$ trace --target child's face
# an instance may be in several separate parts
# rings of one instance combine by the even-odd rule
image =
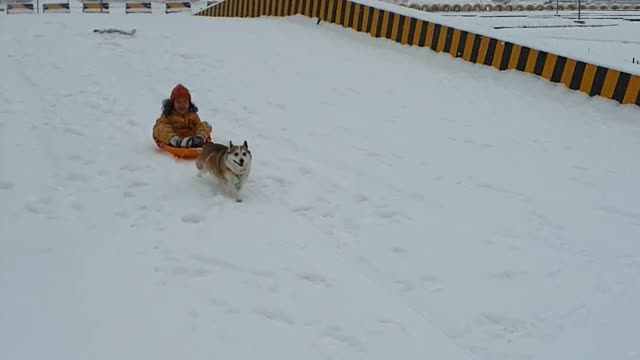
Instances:
[[[180,114],[185,114],[188,112],[189,108],[189,101],[185,98],[179,98],[175,100],[174,101],[174,107],[176,111]]]

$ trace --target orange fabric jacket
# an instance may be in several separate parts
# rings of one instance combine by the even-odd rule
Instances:
[[[183,138],[188,136],[203,135],[207,141],[211,140],[212,127],[207,121],[201,121],[197,113],[193,112],[189,112],[183,116],[176,113],[173,113],[168,116],[163,115],[158,118],[153,128],[153,137],[155,142],[161,147],[170,143],[170,140],[175,136]]]

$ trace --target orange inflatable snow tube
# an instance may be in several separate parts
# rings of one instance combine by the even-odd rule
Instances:
[[[154,140],[158,148],[166,152],[179,159],[192,160],[196,158],[201,154],[202,148],[181,148],[170,146],[171,145],[161,143],[158,139],[154,137]],[[205,143],[211,142],[211,137],[207,136]]]
[[[191,160],[197,158],[200,154],[203,148],[178,148],[170,146],[163,146],[161,149],[169,153],[175,157],[180,159],[184,159]]]

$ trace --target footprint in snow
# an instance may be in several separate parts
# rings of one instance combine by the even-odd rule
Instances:
[[[362,194],[359,194],[355,196],[355,199],[356,203],[364,203],[368,201],[369,199],[366,195]]]
[[[37,201],[29,203],[25,205],[25,210],[26,210],[31,213],[36,214],[42,214],[44,211],[44,207],[51,205],[52,201],[53,200],[49,197],[42,197],[37,200]]]
[[[71,182],[86,184],[89,183],[89,179],[86,175],[79,173],[72,172],[67,175],[66,179]]]
[[[14,183],[10,182],[11,181],[0,180],[0,190],[10,190],[14,187]]]
[[[415,290],[415,285],[412,283],[408,281],[402,280],[396,280],[395,283],[399,290],[404,293],[407,293],[412,291]]]
[[[150,185],[149,183],[144,181],[140,181],[136,180],[129,183],[128,188],[132,189],[136,188],[145,187]]]
[[[278,102],[272,101],[268,101],[267,103],[272,106],[282,111],[285,111],[286,109],[286,105],[283,104]]]
[[[303,167],[299,169],[301,175],[306,176],[311,175],[312,173],[312,169],[304,167]]]
[[[71,205],[71,207],[74,211],[79,212],[83,211],[85,208],[83,204],[79,202],[73,202]]]
[[[501,315],[502,314],[488,313],[482,313],[477,321],[479,325],[485,328],[492,333],[504,338],[511,339],[517,338],[530,332],[530,325],[526,321]]]
[[[127,218],[129,216],[127,212],[123,210],[119,210],[112,213],[116,216],[122,218]]]
[[[197,278],[206,277],[212,274],[210,270],[200,267],[191,267],[179,266],[173,268],[169,271],[171,275],[175,276],[193,278]]]
[[[381,318],[376,320],[377,329],[370,331],[370,333],[381,334],[398,333],[398,332],[406,335],[407,331],[401,323],[397,321],[392,319]]]
[[[85,133],[82,131],[78,129],[69,127],[65,127],[67,128],[64,128],[64,133],[76,136],[81,137],[85,136]]]
[[[283,311],[275,309],[259,308],[253,310],[256,314],[273,321],[283,323],[289,325],[294,325],[296,321],[295,321],[294,317],[287,313]]]
[[[283,187],[287,186],[287,181],[285,178],[276,176],[271,176],[269,179],[274,182]]]
[[[398,247],[393,247],[391,250],[392,253],[399,256],[407,256],[408,254],[408,250],[404,248]]]
[[[493,273],[491,276],[492,278],[500,280],[513,280],[525,274],[524,273],[524,272],[516,270],[510,269],[506,269],[501,271]]]
[[[199,223],[204,219],[203,216],[199,215],[191,214],[190,215],[186,215],[181,218],[182,222],[190,224],[195,224]]]
[[[328,288],[332,286],[331,282],[327,279],[324,275],[316,273],[303,273],[298,275],[298,278],[302,280],[307,281],[313,284],[314,285],[320,286]]]
[[[403,217],[404,215],[402,212],[393,210],[382,210],[377,212],[377,216],[382,219],[390,219],[398,217]]]
[[[321,337],[321,341],[326,342],[334,342],[350,348],[355,348],[360,349],[362,346],[360,340],[353,336],[345,334],[341,328],[337,326],[330,326],[325,328],[323,332]]]
[[[40,214],[41,212],[41,210],[37,205],[33,204],[26,204],[24,209],[33,214]]]
[[[140,165],[136,164],[125,164],[120,167],[120,171],[121,170],[129,172],[136,172],[142,169],[142,168]]]
[[[420,279],[422,283],[422,286],[426,287],[429,291],[433,292],[437,292],[442,291],[443,287],[439,278],[435,276],[431,275],[423,275]]]
[[[85,166],[94,164],[96,162],[92,160],[88,160],[77,154],[74,154],[68,157],[68,159],[69,161],[77,163],[80,163]]]
[[[313,210],[313,207],[309,205],[301,205],[293,208],[292,210],[297,213],[304,213]]]
[[[244,105],[240,108],[246,112],[251,115],[256,114],[256,110],[254,108]]]
[[[325,219],[330,219],[334,218],[334,214],[332,212],[326,211],[324,212],[320,215],[320,216]]]

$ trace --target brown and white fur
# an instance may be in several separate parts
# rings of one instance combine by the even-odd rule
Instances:
[[[231,140],[228,146],[217,143],[208,143],[203,146],[201,153],[196,160],[196,165],[199,177],[208,172],[232,195],[237,202],[241,202],[242,200],[240,193],[249,176],[251,169],[252,155],[246,140],[242,145],[234,145]]]

